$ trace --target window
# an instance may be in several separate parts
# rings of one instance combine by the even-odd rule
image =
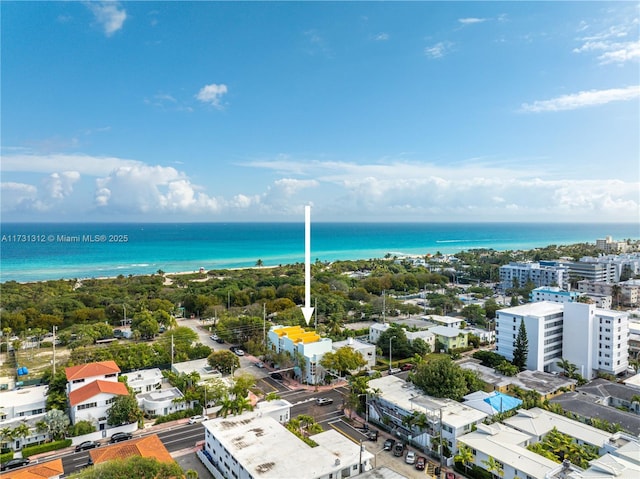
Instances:
[[[91,402],[93,403],[82,404],[78,406],[78,410],[81,410],[96,407],[97,405],[97,403],[95,402]]]

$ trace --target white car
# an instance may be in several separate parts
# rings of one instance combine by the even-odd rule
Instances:
[[[237,349],[234,351],[236,355],[240,356],[244,356],[245,354],[245,352],[241,349]]]
[[[190,418],[188,423],[191,424],[193,424],[205,421],[206,419],[207,418],[201,415],[195,415]]]
[[[408,451],[406,456],[405,461],[408,464],[414,464],[416,460],[416,455],[414,451]]]

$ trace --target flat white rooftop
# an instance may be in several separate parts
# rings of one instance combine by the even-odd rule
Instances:
[[[271,417],[259,415],[255,413],[246,413],[239,416],[212,419],[203,423],[208,432],[206,438],[213,435],[229,452],[253,477],[277,479],[311,477],[326,477],[330,474],[337,478],[344,468],[358,464],[360,457],[360,446],[332,429],[309,437],[319,445],[312,448]],[[366,450],[362,452],[362,462],[370,461],[374,456]]]
[[[562,303],[551,302],[547,301],[540,301],[542,302],[529,303],[522,305],[498,310],[499,313],[504,314],[510,314],[522,316],[544,316],[561,312],[564,310]]]

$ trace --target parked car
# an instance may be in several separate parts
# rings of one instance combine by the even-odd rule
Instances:
[[[390,438],[384,441],[384,450],[391,451],[393,448],[395,444],[395,439]]]
[[[270,377],[274,379],[282,381],[283,379],[283,375],[277,372],[274,372],[270,374]]]
[[[131,439],[133,437],[131,433],[122,432],[118,432],[114,434],[113,434],[110,439],[110,443],[115,443]]]
[[[236,355],[240,356],[244,356],[245,354],[245,352],[241,349],[235,349],[235,351],[234,351]]]
[[[259,368],[265,368],[265,366],[263,362],[259,361],[253,364],[255,365],[255,366]]]
[[[225,342],[223,338],[219,337],[215,340],[215,341],[220,344],[224,344]]]
[[[316,400],[316,404],[320,406],[329,405],[333,403],[333,399],[329,398],[317,398]]]
[[[408,464],[414,464],[416,460],[416,455],[414,451],[408,451],[406,456],[405,458],[405,462]]]
[[[405,363],[407,364],[403,364],[400,369],[402,370],[400,371],[408,371],[413,369],[413,364],[409,363]]]
[[[414,467],[418,470],[424,470],[426,466],[426,458],[423,456],[418,456],[416,459]]]
[[[3,471],[18,468],[29,464],[30,462],[31,461],[27,458],[15,458],[17,459],[12,459],[4,463],[0,466],[0,471]]]
[[[394,445],[393,450],[393,452],[394,456],[401,457],[404,453],[405,446],[404,443],[400,442],[398,442]]]
[[[214,341],[216,341],[220,338],[216,335],[218,334],[214,334],[210,336],[210,339]]]
[[[202,422],[207,419],[204,416],[200,415],[195,415],[191,417],[190,418],[188,422],[190,424],[195,424],[201,422]]]
[[[370,432],[366,433],[367,439],[371,441],[377,442],[378,436],[378,431],[376,430],[371,430]]]
[[[99,447],[100,443],[93,441],[85,441],[75,446],[75,451],[78,452]]]
[[[393,368],[389,370],[389,374],[391,375],[400,373],[402,370],[399,368]]]

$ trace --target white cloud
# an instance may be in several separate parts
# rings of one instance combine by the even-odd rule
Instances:
[[[48,194],[49,197],[53,199],[59,200],[63,199],[71,194],[73,190],[73,184],[79,180],[81,175],[76,171],[66,171],[61,173],[54,173],[44,180],[44,189]]]
[[[106,175],[117,168],[131,166],[141,165],[144,163],[134,160],[130,160],[114,157],[99,157],[81,154],[75,155],[62,154],[40,155],[25,153],[12,155],[2,155],[0,163],[0,171],[7,172],[54,173],[60,171],[62,164],[67,171],[77,171],[80,175],[97,176]]]
[[[458,22],[464,25],[468,25],[480,23],[484,22],[488,19],[484,18],[479,18],[471,17],[469,18],[462,18],[458,19]]]
[[[203,86],[196,96],[197,99],[205,103],[208,103],[213,106],[217,108],[221,108],[220,101],[222,96],[226,94],[228,90],[226,84],[210,84]]]
[[[535,101],[531,104],[527,103],[522,104],[521,110],[527,112],[534,112],[559,111],[572,110],[580,108],[605,104],[617,101],[627,101],[637,99],[640,95],[640,86],[631,86],[624,88],[618,88],[603,90],[597,90],[583,91],[573,94],[565,95],[548,100]]]
[[[431,46],[425,47],[424,54],[428,57],[434,59],[438,59],[443,57],[449,53],[452,49],[454,44],[451,42],[446,41],[444,42],[439,42]]]
[[[375,40],[380,41],[385,41],[389,40],[390,36],[388,33],[383,33],[380,33],[375,36]]]
[[[601,40],[589,40],[579,47],[573,50],[574,53],[580,53],[594,51],[601,52],[597,58],[601,64],[618,63],[623,63],[640,58],[640,40],[625,42],[612,42]]]
[[[126,12],[117,1],[103,1],[99,2],[89,1],[84,3],[92,12],[96,20],[104,30],[106,36],[110,36],[122,28],[127,16]]]
[[[6,212],[21,211],[28,208],[33,204],[37,197],[37,189],[35,186],[27,184],[14,182],[4,182],[0,184],[1,211]]]

